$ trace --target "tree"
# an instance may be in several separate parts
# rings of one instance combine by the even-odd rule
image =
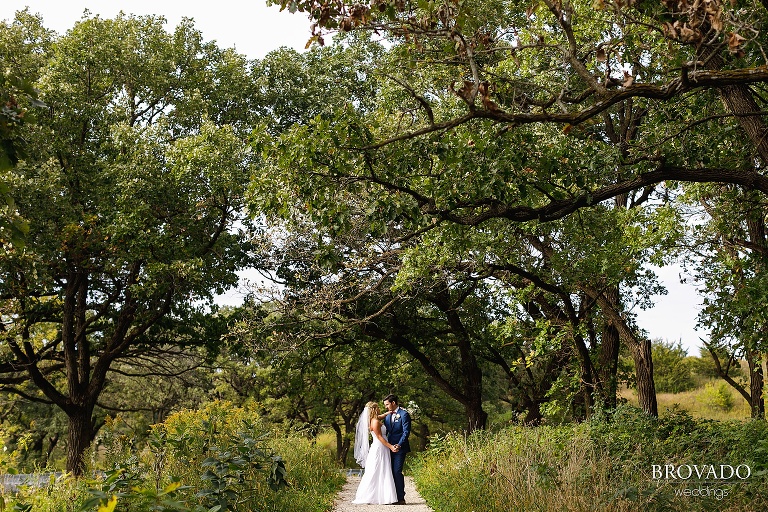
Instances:
[[[765,223],[766,201],[762,195],[739,187],[702,185],[697,187],[690,187],[687,193],[688,207],[693,207],[698,214],[698,223],[691,228],[690,246],[697,257],[689,262],[697,280],[701,283],[704,297],[703,306],[698,322],[711,330],[711,337],[704,345],[710,353],[717,374],[732,386],[750,405],[752,417],[765,418],[763,365],[767,350],[768,320],[761,305],[766,302],[766,265],[768,261],[768,239]],[[746,387],[734,378],[734,373],[738,372],[737,361],[746,360],[749,370],[749,383]]]
[[[692,371],[692,365],[687,357],[687,354],[680,342],[675,343],[659,340],[655,340],[653,344],[654,375],[657,389],[663,393],[678,393],[689,390],[695,387]]]
[[[240,207],[253,159],[236,124],[248,99],[222,92],[223,83],[246,95],[248,80],[247,61],[234,53],[205,42],[189,21],[183,21],[171,34],[165,30],[163,18],[120,15],[111,21],[87,16],[64,35],[47,44],[39,31],[40,21],[24,15],[2,30],[13,59],[36,86],[50,110],[24,134],[29,144],[28,155],[12,172],[10,184],[20,212],[31,224],[25,250],[12,252],[0,261],[0,304],[2,308],[0,380],[3,390],[58,406],[69,417],[67,469],[78,475],[83,471],[82,455],[94,436],[93,413],[112,372],[124,358],[135,357],[162,343],[162,323],[166,318],[185,323],[218,293],[238,282],[235,272],[249,262],[244,234],[233,227],[247,224]],[[186,342],[195,344],[205,337],[192,324]],[[30,52],[26,37],[36,37],[44,52]],[[19,384],[31,380],[38,392],[27,394]]]
[[[383,265],[383,255],[399,262],[387,264],[383,275],[398,275],[394,283],[407,293],[416,296],[429,287],[430,277],[445,271],[457,280],[455,271],[469,271],[475,281],[501,274],[515,274],[531,282],[537,271],[525,268],[537,265],[567,273],[588,254],[596,260],[585,264],[580,278],[569,278],[568,284],[561,290],[547,278],[533,279],[534,284],[563,298],[581,291],[589,302],[598,303],[605,314],[611,313],[610,322],[622,328],[619,336],[631,345],[648,370],[643,374],[643,407],[654,414],[655,402],[650,367],[650,344],[638,341],[638,334],[623,316],[618,304],[607,301],[601,289],[609,283],[599,279],[602,264],[614,256],[613,274],[606,277],[617,288],[627,268],[636,273],[641,250],[630,251],[628,261],[619,242],[638,245],[640,239],[618,238],[606,251],[596,242],[587,248],[568,243],[568,234],[584,240],[579,221],[571,221],[573,230],[564,235],[562,224],[538,227],[533,223],[516,228],[504,220],[491,218],[464,228],[460,223],[437,221],[431,210],[412,200],[416,186],[434,198],[434,204],[447,209],[489,189],[504,197],[552,196],[564,193],[563,180],[552,171],[555,165],[577,160],[577,155],[592,155],[596,166],[612,160],[612,153],[600,153],[592,141],[576,139],[569,149],[556,144],[548,130],[526,130],[494,138],[467,131],[462,127],[431,141],[404,141],[405,148],[385,147],[360,160],[328,157],[344,150],[340,145],[358,147],[372,136],[364,118],[350,108],[338,114],[336,124],[321,119],[288,131],[275,140],[265,139],[261,148],[265,155],[280,155],[269,162],[273,170],[254,183],[255,201],[273,215],[289,218],[306,217],[320,233],[316,255],[328,256],[329,262],[347,261],[346,268],[356,264],[362,269]],[[526,178],[527,170],[514,168],[526,159],[525,148],[538,152],[543,169],[538,180]],[[605,240],[601,233],[614,232],[610,224],[621,217],[615,215],[600,222],[595,220],[596,231],[588,235],[594,240]],[[590,353],[580,341],[579,357],[583,364],[583,377],[593,386]],[[375,192],[381,183],[389,179],[397,180],[402,192],[383,197]],[[641,204],[650,196],[648,191],[627,195],[627,204]],[[568,180],[586,180],[584,171],[575,162],[574,173]],[[548,239],[554,239],[569,249],[558,255]],[[375,279],[369,289],[378,294],[387,287]],[[561,319],[576,318],[563,312]],[[474,170],[491,168],[491,174]],[[523,183],[508,185],[519,177]],[[561,262],[555,267],[550,263],[556,259]]]
[[[477,283],[470,281],[458,284],[446,273],[421,281],[418,293],[395,291],[392,278],[400,267],[396,252],[384,248],[385,241],[350,236],[343,239],[326,239],[318,248],[309,231],[300,230],[297,213],[287,235],[282,237],[273,254],[279,277],[286,286],[274,302],[280,309],[282,321],[293,328],[283,327],[282,347],[287,350],[309,354],[352,343],[364,345],[374,342],[389,344],[401,357],[414,362],[442,392],[461,403],[465,410],[466,424],[470,430],[486,426],[487,414],[483,411],[482,370],[474,345],[484,338],[483,326],[487,325],[489,313],[480,306],[467,307],[474,301],[468,298],[477,290]],[[371,246],[379,247],[378,258],[366,261]],[[376,368],[379,364],[374,357],[368,364]],[[396,381],[384,380],[395,386]]]

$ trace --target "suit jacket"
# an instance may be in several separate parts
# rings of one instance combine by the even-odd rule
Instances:
[[[411,419],[409,413],[404,409],[398,406],[398,409],[385,417],[385,425],[387,429],[387,440],[391,445],[400,444],[400,452],[405,453],[410,452],[410,447],[408,439],[411,428]]]

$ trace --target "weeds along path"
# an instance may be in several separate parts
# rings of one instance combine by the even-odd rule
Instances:
[[[334,505],[333,512],[432,512],[432,509],[428,507],[425,501],[417,492],[412,478],[408,476],[405,477],[406,505],[362,505],[352,504],[361,476],[348,476],[347,481],[338,496]]]

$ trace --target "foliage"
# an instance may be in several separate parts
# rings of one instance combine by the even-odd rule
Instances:
[[[696,209],[698,220],[691,230],[689,245],[696,247],[697,256],[687,263],[702,284],[703,307],[698,316],[699,324],[711,330],[710,338],[705,344],[717,375],[723,378],[749,402],[754,417],[765,417],[763,367],[765,356],[765,335],[768,322],[762,307],[755,307],[766,302],[766,266],[768,254],[768,233],[765,222],[766,201],[762,195],[743,187],[703,185],[687,187],[686,206]],[[741,372],[738,361],[744,361],[748,370],[747,379],[739,381],[735,379]]]
[[[657,340],[653,342],[652,349],[654,368],[654,376],[657,392],[663,392],[677,393],[692,389],[695,385],[693,378],[690,362],[686,357],[687,353],[680,342],[674,343]]]
[[[9,453],[17,454],[16,460],[13,466],[20,472],[26,473],[55,470],[62,467],[65,456],[65,449],[63,441],[66,437],[67,416],[60,411],[51,411],[49,407],[44,404],[28,401],[13,395],[8,395],[0,398],[0,407],[2,407],[2,421],[0,429],[5,446]]]
[[[484,339],[473,347],[472,356],[491,359],[504,368],[535,422],[555,382],[583,382],[573,395],[574,410],[588,411],[595,398],[615,403],[615,337],[631,347],[643,380],[643,407],[653,414],[656,410],[647,344],[631,313],[633,306],[647,306],[660,290],[644,265],[664,262],[684,229],[676,212],[667,205],[677,184],[666,180],[724,180],[721,171],[703,178],[702,168],[712,165],[733,169],[750,165],[747,152],[707,151],[713,136],[706,130],[696,130],[700,116],[725,117],[719,103],[675,92],[658,96],[648,90],[671,85],[685,61],[697,55],[691,43],[665,31],[656,10],[546,2],[549,11],[498,2],[345,4],[322,5],[309,1],[280,3],[313,16],[318,43],[326,30],[374,29],[392,44],[391,50],[375,59],[354,62],[368,76],[385,76],[376,88],[376,102],[359,109],[354,102],[293,126],[277,136],[266,133],[254,138],[254,145],[264,156],[270,171],[252,182],[251,208],[279,221],[311,223],[317,244],[311,253],[324,269],[312,277],[335,286],[359,269],[354,282],[378,293],[386,287],[397,297],[423,293],[433,275],[447,275],[450,282],[491,281],[508,296],[509,311],[523,310],[540,332],[527,328],[512,340],[553,338],[546,352],[523,343],[504,345],[505,352],[482,351]],[[360,275],[382,263],[384,253],[393,282],[359,279]],[[533,383],[522,383],[520,361],[529,361],[541,353]],[[327,298],[333,291],[308,287],[314,297]],[[738,147],[738,141],[728,134],[721,145]],[[316,301],[307,310],[327,313]],[[374,313],[357,309],[358,319]],[[570,345],[573,362],[562,355]],[[339,298],[327,309],[335,313]],[[366,291],[359,285],[351,297]],[[760,62],[759,51],[749,55]],[[618,297],[606,297],[617,288]]]
[[[17,248],[23,248],[25,237],[29,229],[28,223],[19,215],[9,187],[5,181],[5,173],[15,165],[23,154],[23,141],[19,139],[17,134],[22,124],[29,121],[30,117],[16,98],[16,94],[24,94],[31,99],[36,98],[36,93],[28,83],[22,82],[18,79],[0,74],[0,249],[5,250],[7,240]]]
[[[269,430],[256,414],[226,402],[212,402],[199,411],[185,411],[172,415],[167,422],[154,426],[150,440],[142,446],[130,446],[130,440],[121,434],[111,435],[110,430],[119,427],[118,422],[111,422],[101,431],[110,455],[102,477],[91,480],[59,479],[48,488],[23,490],[13,502],[20,507],[23,502],[45,512],[80,510],[85,512],[114,506],[116,510],[155,511],[275,511],[288,510],[319,512],[327,510],[344,480],[328,450],[304,438]]]
[[[373,71],[389,79],[379,88],[378,115],[367,116],[347,139],[323,123],[303,132],[306,146],[327,138],[346,142],[329,158],[337,178],[352,174],[358,177],[345,185],[379,187],[391,197],[381,198],[407,214],[416,202],[434,218],[473,226],[490,218],[551,220],[610,198],[670,179],[708,181],[739,179],[731,171],[728,178],[703,170],[721,164],[732,171],[749,160],[738,141],[711,139],[710,123],[726,117],[708,89],[719,82],[746,84],[765,80],[753,75],[766,59],[758,34],[766,21],[766,9],[756,2],[752,10],[716,1],[708,9],[695,5],[666,6],[665,2],[534,2],[421,1],[325,2],[314,0],[273,2],[312,18],[313,42],[322,42],[328,32],[373,32],[388,42],[392,49]],[[405,168],[417,167],[393,157],[399,153],[434,161],[433,173],[421,172],[417,181]],[[392,167],[385,171],[349,173],[347,164],[365,162],[375,168],[380,155]],[[477,164],[456,167],[455,172],[468,174],[465,179],[439,180],[444,168],[462,158]],[[495,165],[497,158],[476,158],[491,146],[509,165]],[[755,131],[749,135],[765,160],[765,143]],[[686,98],[685,93],[690,86],[706,88],[699,99]],[[727,102],[733,116],[737,94],[743,87],[730,90],[734,101]],[[698,177],[688,172],[695,161],[702,165]],[[697,80],[697,73],[703,73],[712,81]],[[382,213],[392,214],[395,208],[381,208]],[[338,116],[351,120],[348,112]],[[734,122],[724,122],[731,131]]]
[[[699,357],[690,356],[689,361],[693,374],[699,378],[711,379],[719,377],[711,353],[706,347],[701,347]],[[729,374],[735,378],[744,380],[746,376],[743,371],[740,365],[731,368]],[[727,351],[721,349],[716,351],[720,360],[728,360]]]
[[[760,36],[768,20],[765,2],[633,2],[615,1],[537,2],[387,0],[366,2],[287,0],[273,2],[312,19],[313,43],[323,45],[329,32],[373,33],[387,42],[388,51],[378,59],[351,64],[382,78],[372,110],[351,104],[285,130],[279,137],[260,137],[253,140],[273,171],[254,181],[253,200],[270,217],[308,220],[317,232],[317,259],[331,268],[317,280],[336,282],[338,266],[354,261],[362,268],[382,255],[377,248],[344,252],[348,238],[358,235],[379,247],[398,248],[387,254],[400,263],[387,268],[397,273],[392,291],[419,294],[426,278],[443,272],[455,279],[492,280],[512,289],[537,288],[539,295],[517,305],[555,323],[572,348],[582,389],[574,395],[577,408],[588,410],[595,394],[611,405],[615,400],[617,337],[632,350],[643,409],[656,413],[650,348],[631,312],[633,304],[648,305],[658,288],[642,269],[649,262],[664,262],[688,226],[669,207],[683,183],[704,182],[762,197],[768,190],[763,170],[768,159],[765,112],[765,50]],[[752,331],[763,325],[763,307],[726,319],[728,308],[717,308],[724,325],[743,320]],[[554,369],[539,377],[530,412],[561,376]],[[763,304],[765,287],[756,282],[741,296]],[[568,368],[559,358],[556,369]]]
[[[342,465],[349,465],[348,455],[353,443],[357,419],[367,401],[378,400],[392,392],[400,396],[404,406],[426,412],[414,420],[414,438],[418,437],[422,442],[411,444],[414,448],[425,442],[429,431],[455,428],[462,424],[461,415],[455,404],[446,404],[446,394],[429,384],[429,378],[421,373],[418,363],[395,347],[381,343],[357,329],[344,329],[343,323],[310,318],[297,308],[292,310],[277,299],[260,305],[251,305],[253,316],[234,326],[233,335],[239,342],[226,354],[229,361],[223,368],[222,380],[229,395],[236,394],[235,400],[257,409],[274,424],[278,424],[314,439],[320,430],[330,428],[335,433],[337,460]],[[339,332],[327,337],[328,331],[337,327]],[[291,294],[300,293],[296,288],[289,288]],[[289,297],[283,301],[292,304]]]
[[[35,123],[36,113],[33,107],[46,107],[45,103],[39,100],[38,91],[34,88],[29,76],[17,64],[3,61],[5,67],[0,74],[0,250],[6,250],[7,241],[20,250],[24,246],[25,237],[29,230],[29,224],[18,212],[7,179],[6,172],[13,168],[27,154],[26,141],[21,128],[26,124]],[[20,26],[15,25],[11,27],[4,27],[4,30],[19,32]],[[26,10],[19,14],[19,18],[32,18]],[[0,48],[6,48],[7,39],[3,37],[0,41]],[[29,47],[34,47],[35,43],[27,40]],[[39,32],[42,27],[38,24],[35,31]]]
[[[440,439],[419,460],[414,469],[414,475],[420,492],[434,509],[450,511],[563,510],[753,510],[764,507],[768,500],[764,488],[764,476],[751,476],[747,482],[727,486],[729,495],[721,502],[712,496],[698,500],[675,495],[680,483],[653,480],[652,464],[747,464],[756,471],[766,463],[765,455],[753,449],[768,431],[765,421],[717,422],[693,419],[682,413],[671,413],[658,419],[647,416],[635,408],[620,406],[611,416],[595,416],[590,422],[568,426],[527,428],[511,427],[495,433],[477,432],[467,437],[456,433]]]
[[[767,320],[762,309],[754,306],[765,302],[766,256],[766,236],[763,216],[767,206],[765,199],[761,196],[737,187],[700,186],[689,188],[686,198],[688,202],[702,204],[700,221],[691,232],[691,243],[699,245],[701,257],[688,262],[698,280],[704,284],[703,295],[703,308],[699,316],[699,324],[712,330],[710,345],[714,347],[727,347],[739,358],[745,358],[753,351],[762,351]]]
[[[734,407],[734,399],[730,388],[724,381],[706,383],[701,400],[708,406],[717,409],[728,411]]]

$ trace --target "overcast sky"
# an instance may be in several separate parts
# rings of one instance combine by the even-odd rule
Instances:
[[[215,40],[220,47],[231,47],[251,58],[261,58],[271,50],[284,46],[302,50],[310,36],[308,19],[301,13],[280,12],[278,7],[266,7],[266,0],[219,0],[203,2],[189,1],[132,0],[128,1],[32,0],[0,0],[0,19],[11,20],[15,12],[28,6],[32,12],[42,14],[45,26],[62,34],[81,18],[85,9],[104,18],[114,17],[121,10],[129,14],[153,14],[165,16],[170,29],[179,23],[182,17],[194,18],[197,29],[202,31],[205,40]],[[685,285],[679,282],[680,267],[674,266],[659,270],[663,282],[669,291],[669,295],[657,297],[655,308],[644,312],[638,311],[640,326],[650,333],[651,339],[659,338],[671,341],[681,340],[691,355],[698,355],[699,337],[706,334],[694,330],[696,316],[698,312],[700,301],[689,279]],[[231,300],[237,300],[238,293],[230,293]]]
[[[292,14],[287,11],[280,12],[278,6],[266,7],[266,0],[163,1],[137,0],[120,1],[104,0],[0,0],[0,19],[11,20],[16,12],[28,6],[32,12],[42,14],[45,26],[62,34],[81,18],[85,9],[104,18],[112,18],[122,10],[128,14],[144,15],[148,14],[163,15],[168,21],[169,28],[175,27],[183,17],[194,18],[196,26],[207,40],[216,40],[220,47],[234,47],[239,52],[253,58],[260,58],[270,51],[282,46],[287,46],[302,50],[310,37],[310,23],[303,13]]]

